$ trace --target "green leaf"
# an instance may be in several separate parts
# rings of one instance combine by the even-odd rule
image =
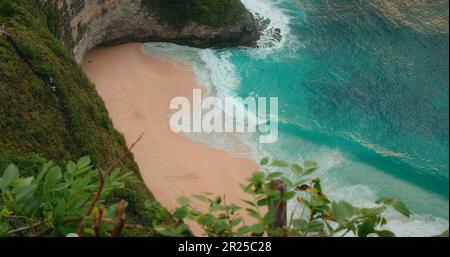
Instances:
[[[246,235],[251,232],[251,231],[250,227],[246,226],[242,226],[244,227],[239,228],[237,232],[236,233],[237,236],[242,236]]]
[[[89,156],[85,156],[78,160],[77,165],[80,170],[88,167],[91,163],[91,158]]]
[[[208,198],[206,196],[202,195],[193,195],[192,197],[199,201],[207,203],[205,202],[208,202]]]
[[[361,225],[358,229],[358,236],[361,237],[367,237],[368,235],[376,232],[374,226],[375,228],[375,223],[370,219],[366,219]]]
[[[345,224],[347,218],[350,218],[354,216],[356,212],[356,209],[350,204],[346,202],[342,201],[341,202],[332,204],[332,210],[335,220],[340,224]]]
[[[15,188],[14,193],[16,197],[16,201],[20,202],[24,200],[26,200],[32,198],[37,188],[37,185],[33,185],[33,184],[31,185],[27,185]]]
[[[117,215],[119,207],[119,203],[117,203],[112,205],[107,208],[107,216],[112,219],[114,219]],[[144,204],[147,209],[148,207],[148,205],[153,201],[147,200]]]
[[[61,169],[58,167],[52,167],[48,172],[46,176],[45,177],[44,186],[48,189],[52,189],[61,178],[62,176]]]
[[[18,177],[19,179],[19,169],[14,164],[10,164],[6,169],[2,177],[2,182],[1,187],[2,191],[6,190]]]
[[[393,208],[404,216],[409,218],[411,214],[409,209],[407,207],[403,202],[396,200],[392,205]]]
[[[294,219],[293,221],[292,219],[291,225],[294,226],[295,229],[300,230],[302,231],[306,229],[308,225],[308,222],[303,219]]]
[[[257,202],[257,205],[261,207],[264,206],[268,206],[269,204],[269,200],[268,198],[264,198],[260,200]]]
[[[241,183],[239,185],[243,191],[249,194],[253,194],[252,193],[251,185],[245,185]]]
[[[231,224],[232,227],[234,227],[242,223],[243,219],[242,217],[237,217],[239,218],[234,219]]]
[[[28,177],[24,179],[20,179],[20,183],[17,185],[22,187],[26,186],[31,185],[32,181],[33,183],[34,177]]]
[[[281,172],[272,172],[274,173],[270,173],[267,178],[270,180],[277,178],[284,177],[284,174]]]
[[[71,161],[67,163],[66,168],[68,173],[73,174],[75,173],[77,169],[77,165],[73,162]]]
[[[114,180],[119,177],[121,169],[119,168],[116,169],[112,172],[111,173],[108,177],[110,180]],[[127,173],[125,174],[123,174],[129,176],[129,174]],[[123,176],[122,177],[123,179]]]
[[[256,204],[253,202],[246,200],[241,200],[244,202],[249,205],[253,207],[256,207]]]
[[[382,198],[376,201],[377,204],[382,204],[386,205],[391,206],[397,211],[401,214],[407,217],[410,217],[411,213],[410,211],[404,203],[396,199],[390,198]]]
[[[257,219],[261,218],[260,214],[255,210],[250,208],[246,208],[246,210],[249,216],[253,217]]]
[[[156,232],[157,232],[164,236],[171,237],[176,237],[180,236],[180,235],[177,230],[171,227],[167,226],[154,224],[154,226],[153,226]]]
[[[214,216],[211,215],[211,214],[207,214],[205,215],[201,215],[201,216],[197,218],[197,222],[201,225],[204,226],[208,226],[212,224],[213,222],[214,224]]]
[[[271,225],[274,222],[275,218],[275,216],[273,212],[269,212],[264,216],[263,221],[264,225],[269,226],[267,225]]]
[[[60,183],[55,185],[55,187],[50,191],[55,192],[61,191],[68,188],[70,185],[71,184],[67,183],[63,182],[65,183]]]
[[[260,182],[265,178],[266,174],[264,172],[258,171],[256,172],[254,172],[252,176],[252,179],[255,181]]]
[[[176,228],[175,232],[177,235],[181,235],[185,232],[189,230],[189,227],[185,224],[181,224]]]
[[[396,235],[391,231],[387,230],[384,230],[380,231],[376,231],[376,234],[380,237],[396,237]]]
[[[294,191],[289,191],[291,192],[287,192],[283,194],[282,199],[284,201],[288,201],[292,199],[296,196],[296,192]]]
[[[219,204],[215,203],[213,203],[213,205],[212,203],[208,209],[208,212],[211,213],[212,213],[223,210],[223,206]]]
[[[291,167],[291,169],[294,173],[295,174],[299,177],[300,177],[304,174],[301,173],[303,173],[303,169],[300,165],[296,164],[293,164]]]
[[[278,190],[268,190],[267,195],[273,200],[280,200],[281,194],[282,193]]]
[[[269,157],[266,157],[262,159],[260,163],[262,166],[265,166],[269,163],[270,159]]]
[[[315,232],[319,232],[323,230],[324,228],[324,223],[320,221],[315,220],[310,222],[309,222],[306,227],[305,232],[309,232],[311,233]]]
[[[215,233],[219,234],[228,229],[228,225],[222,220],[220,220],[214,224],[214,228],[213,228]]]
[[[173,214],[175,218],[182,220],[187,217],[187,211],[183,208],[177,208]]]
[[[386,198],[384,197],[379,199],[374,203],[378,204],[381,204],[390,205],[396,200],[391,198]]]
[[[257,235],[261,235],[263,234],[265,230],[263,225],[259,224],[256,224],[252,226],[251,225],[250,229],[253,234]]]
[[[9,224],[5,222],[1,222],[0,225],[0,237],[4,237],[8,236],[8,232],[10,229]]]
[[[39,183],[44,177],[47,173],[49,169],[53,166],[53,162],[51,161],[44,164],[44,165],[41,171],[40,173],[39,171],[38,177],[37,175],[36,181]]]
[[[150,209],[154,209],[155,207],[159,207],[159,206],[158,202],[150,200],[146,200],[144,203],[145,208]]]
[[[62,235],[66,236],[72,233],[76,233],[77,228],[73,226],[62,224],[58,226],[57,229],[61,234]]]
[[[311,203],[309,201],[302,197],[298,197],[297,200],[299,203],[300,204],[304,205],[306,208],[311,209],[312,207]]]
[[[307,176],[312,174],[318,170],[318,168],[314,167],[316,168],[311,168],[307,169],[303,172],[302,176]]]
[[[183,207],[189,206],[190,204],[190,199],[186,197],[181,197],[177,199],[177,202]]]
[[[361,213],[368,215],[375,216],[383,214],[386,211],[387,207],[385,206],[380,206],[382,207],[370,208],[363,208],[361,209]]]
[[[310,167],[317,167],[317,163],[314,161],[306,161],[305,163],[304,161],[304,166],[309,168]]]
[[[73,182],[74,176],[72,173],[66,172],[65,172],[63,176],[64,177],[64,181],[68,184],[70,185]]]
[[[278,167],[282,168],[289,167],[289,163],[285,161],[281,160],[274,160],[273,162],[272,160],[271,166]]]
[[[53,211],[53,217],[56,224],[61,224],[64,222],[65,212],[65,208],[64,201],[60,200],[58,204]]]

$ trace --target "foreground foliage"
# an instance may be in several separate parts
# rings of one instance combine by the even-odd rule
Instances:
[[[136,177],[130,172],[121,172],[120,167],[110,172],[105,172],[94,169],[89,157],[83,157],[77,163],[68,162],[64,170],[52,162],[45,163],[36,176],[22,177],[16,165],[10,165],[0,179],[0,236],[65,236],[71,233],[76,233],[81,236],[107,236],[111,235],[120,236],[125,225],[125,213],[126,201],[112,204],[105,201],[113,191],[124,188],[127,183],[136,181]]]
[[[24,175],[15,164],[9,165],[0,177],[0,236],[65,236],[74,233],[80,236],[137,236],[150,235],[155,232],[152,226],[143,224],[136,224],[129,214],[134,212],[136,207],[123,199],[112,197],[115,192],[123,190],[130,184],[138,183],[139,181],[133,172],[123,171],[114,164],[105,170],[95,168],[91,161],[90,157],[84,157],[76,162],[69,161],[63,169],[52,161],[44,163],[33,175]],[[163,224],[169,227],[172,221],[168,212],[158,202],[147,199],[144,207],[138,210],[154,213],[150,222],[158,225]]]
[[[181,220],[190,220],[196,222],[208,236],[296,236],[304,237],[311,236],[344,236],[349,234],[361,237],[373,236],[386,237],[393,237],[395,233],[382,228],[388,222],[384,216],[385,211],[391,207],[406,217],[410,217],[410,212],[406,206],[398,200],[387,198],[380,199],[374,208],[358,208],[345,201],[333,202],[323,193],[320,179],[311,176],[318,168],[316,162],[306,162],[301,165],[265,158],[261,162],[261,167],[266,170],[255,172],[246,185],[241,185],[242,189],[249,195],[250,200],[243,200],[247,208],[243,209],[235,204],[227,204],[225,197],[212,197],[208,195],[197,195],[192,197],[197,201],[204,202],[207,211],[202,211],[192,207],[191,199],[183,197],[179,199],[180,207],[174,212],[174,216]],[[170,236],[176,236],[187,227],[182,224],[177,230],[164,227],[157,228],[163,233]],[[294,203],[296,207],[287,219],[286,202]],[[249,217],[246,221],[252,224],[245,224],[242,213]],[[275,168],[278,172],[266,172]],[[290,171],[290,175],[286,175],[288,170]]]
[[[155,201],[147,200],[142,210],[154,213],[149,225],[136,224],[127,215],[137,210],[124,199],[110,198],[115,192],[123,190],[129,184],[138,183],[138,179],[130,172],[123,171],[114,164],[105,170],[95,168],[89,157],[84,157],[76,162],[68,162],[63,169],[53,162],[46,162],[32,175],[22,175],[17,165],[9,165],[0,177],[0,236],[65,236],[75,233],[79,236],[142,236],[154,231],[166,236],[191,236],[190,228],[184,221],[195,221],[208,237],[241,237],[245,236],[300,237],[356,236],[361,237],[375,236],[380,237],[395,237],[394,233],[383,228],[388,222],[384,214],[390,207],[408,218],[411,214],[407,207],[397,199],[383,198],[377,201],[375,207],[369,208],[356,207],[345,201],[334,202],[325,195],[322,189],[320,179],[314,178],[313,174],[318,168],[316,162],[306,162],[300,165],[267,158],[261,161],[262,171],[255,172],[246,185],[240,185],[249,197],[243,201],[245,208],[232,203],[228,204],[225,196],[213,197],[209,194],[195,195],[191,198],[183,197],[178,199],[180,206],[172,215],[179,221],[173,222],[170,214]],[[200,210],[193,206],[193,201],[198,201],[206,207]],[[448,237],[448,230],[438,236]],[[288,212],[288,203],[293,211]]]

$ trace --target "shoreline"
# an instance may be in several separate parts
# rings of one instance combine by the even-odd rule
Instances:
[[[240,187],[238,183],[244,183],[251,174],[258,169],[258,165],[251,159],[232,154],[223,150],[214,149],[193,140],[186,135],[173,133],[170,128],[169,120],[170,114],[170,101],[175,97],[186,97],[192,101],[192,90],[198,87],[195,75],[190,67],[180,64],[175,65],[144,54],[140,49],[141,44],[133,43],[111,47],[94,49],[84,59],[82,67],[89,78],[96,86],[97,91],[102,98],[104,102],[116,129],[123,133],[128,143],[133,142],[140,134],[145,133],[143,139],[132,151],[139,166],[141,175],[146,185],[162,205],[170,210],[174,210],[178,205],[176,198],[183,196],[190,196],[196,194],[211,193],[215,195],[226,196],[228,203],[240,205],[247,196]],[[203,205],[198,202],[194,201],[192,205],[200,209]]]

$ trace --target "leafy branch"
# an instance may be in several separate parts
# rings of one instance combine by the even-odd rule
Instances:
[[[122,200],[116,204],[106,204],[105,200],[112,192],[124,188],[127,183],[133,183],[137,181],[132,172],[122,172],[118,166],[138,143],[143,138],[142,134],[135,143],[110,166],[104,171],[94,168],[89,157],[82,157],[77,163],[68,162],[64,170],[52,162],[47,162],[35,176],[25,177],[20,177],[20,170],[14,165],[10,165],[0,178],[0,236],[42,236],[46,235],[59,236],[64,236],[71,233],[76,233],[81,236],[120,236],[124,228],[142,228],[142,227],[125,224],[125,214],[126,202]]]

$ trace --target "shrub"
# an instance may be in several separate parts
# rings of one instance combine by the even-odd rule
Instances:
[[[388,222],[384,216],[384,212],[391,207],[403,215],[409,217],[411,213],[403,203],[395,199],[383,198],[376,202],[377,207],[371,208],[358,208],[345,201],[333,202],[323,193],[320,179],[316,179],[310,176],[318,169],[316,162],[306,162],[301,165],[265,158],[260,164],[267,170],[255,172],[246,185],[241,185],[242,189],[250,196],[251,201],[244,201],[247,206],[244,211],[249,217],[253,218],[254,223],[249,225],[244,224],[241,213],[242,207],[232,204],[227,204],[225,197],[211,197],[207,195],[197,195],[192,197],[196,200],[202,202],[206,205],[208,211],[204,212],[192,207],[191,199],[183,197],[178,200],[180,207],[172,214],[180,220],[191,220],[199,224],[208,236],[298,236],[302,237],[313,236],[344,236],[350,233],[356,236],[365,237],[371,235],[383,237],[390,237],[395,236],[393,232],[383,229]],[[175,236],[189,227],[183,224],[176,229],[160,226],[157,231],[170,236]],[[297,207],[288,219],[285,205],[290,201],[295,202]],[[296,178],[292,180],[285,175],[288,169]],[[269,167],[278,169],[284,172],[267,172]]]
[[[10,17],[14,15],[15,14],[15,10],[14,7],[10,2],[6,0],[2,0],[1,2],[0,0],[0,15],[6,17]]]
[[[60,35],[60,30],[61,26],[60,21],[60,16],[56,7],[52,5],[51,5],[47,7],[45,11],[46,16],[47,26],[49,30],[54,36],[59,37]]]
[[[65,236],[71,233],[77,233],[82,236],[102,236],[113,235],[118,236],[126,226],[124,222],[126,202],[108,203],[103,202],[112,192],[125,187],[126,183],[137,181],[130,171],[123,173],[118,169],[113,169],[110,173],[94,169],[89,157],[83,157],[76,163],[69,161],[63,169],[51,162],[44,164],[35,176],[21,177],[19,169],[14,165],[10,165],[4,172],[0,180],[0,236],[23,236],[38,235]]]
[[[244,9],[238,0],[217,0],[213,1],[205,0],[144,0],[143,3],[148,7],[150,11],[159,15],[160,21],[165,22],[175,27],[183,27],[190,21],[209,26],[214,26],[226,25],[232,23]]]

